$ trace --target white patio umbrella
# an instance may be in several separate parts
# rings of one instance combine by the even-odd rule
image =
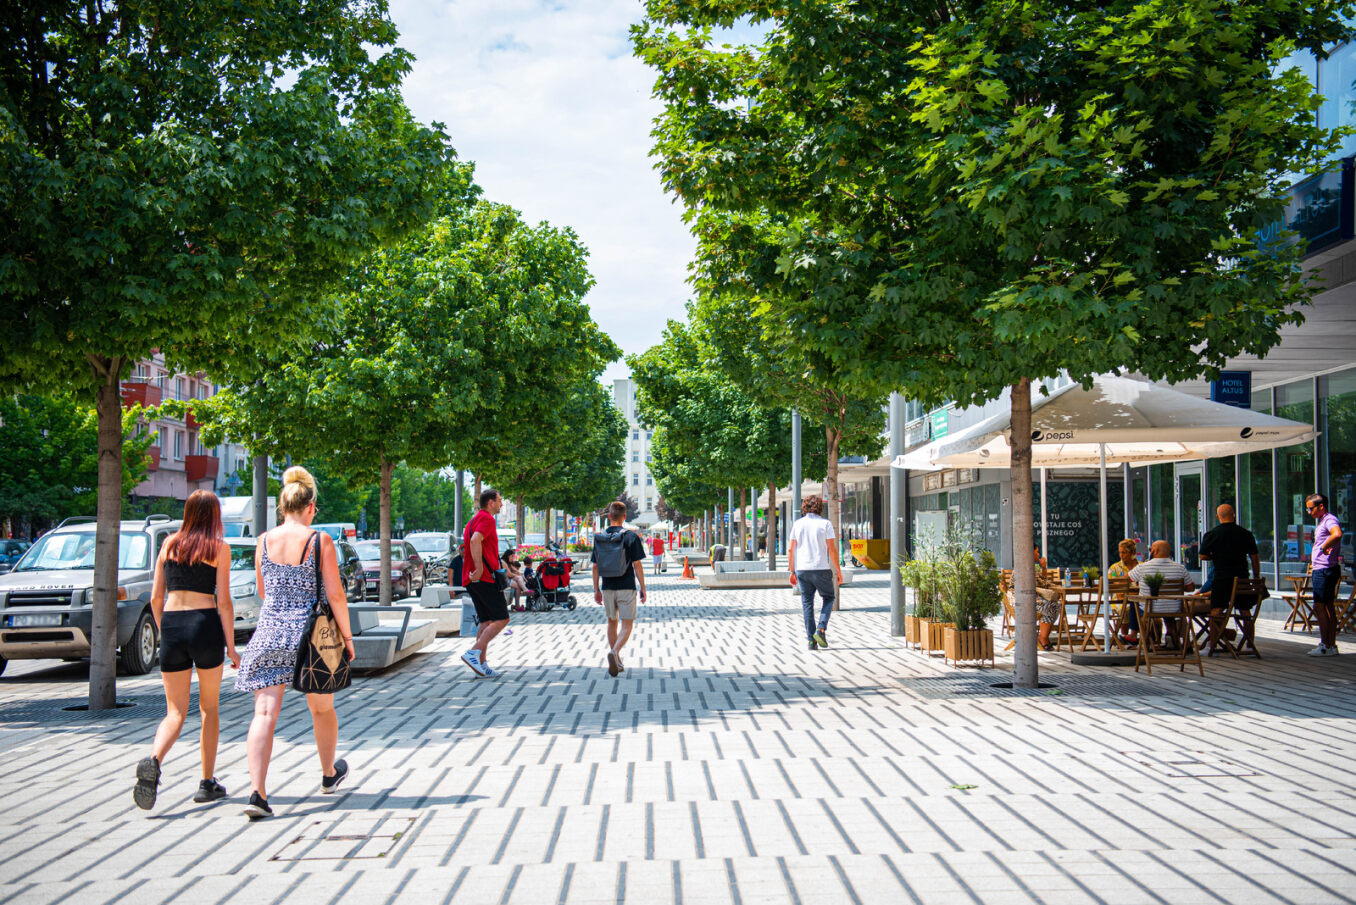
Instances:
[[[1096,466],[1100,468],[1100,500],[1101,574],[1105,577],[1108,567],[1106,464],[1111,463],[1142,465],[1236,455],[1306,442],[1316,437],[1314,426],[1218,403],[1131,378],[1105,375],[1095,378],[1090,390],[1076,384],[1032,400],[1032,464],[1034,468]],[[1011,415],[1005,412],[897,458],[895,466],[921,470],[1010,467]],[[1106,631],[1105,647],[1110,650],[1110,630]]]

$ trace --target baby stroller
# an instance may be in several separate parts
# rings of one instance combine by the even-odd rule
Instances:
[[[525,570],[524,577],[528,590],[526,606],[529,611],[548,611],[559,604],[572,612],[578,603],[570,593],[569,586],[570,576],[573,563],[567,556],[542,561],[539,567],[535,571],[530,569]]]

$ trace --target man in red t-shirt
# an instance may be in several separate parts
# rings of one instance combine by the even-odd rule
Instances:
[[[656,535],[651,538],[650,550],[652,558],[652,567],[654,574],[658,574],[662,569],[662,560],[665,549],[664,541],[661,536]]]
[[[462,660],[479,676],[498,677],[499,673],[488,665],[488,643],[508,625],[509,618],[507,602],[502,591],[497,587],[495,574],[500,568],[497,531],[495,517],[502,507],[502,499],[498,491],[486,488],[479,496],[479,509],[466,526],[463,541],[463,582],[476,610],[478,627],[475,644],[462,655]]]

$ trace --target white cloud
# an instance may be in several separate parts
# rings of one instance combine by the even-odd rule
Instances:
[[[695,244],[681,220],[681,209],[664,193],[649,154],[651,125],[660,105],[650,97],[655,74],[632,55],[627,29],[642,16],[640,0],[583,0],[573,3],[527,0],[391,0],[391,15],[401,31],[401,44],[418,57],[404,87],[405,98],[419,120],[443,122],[461,158],[476,162],[477,178],[489,198],[520,208],[527,220],[574,228],[590,251],[590,268],[598,283],[587,298],[596,320],[627,354],[640,352],[659,340],[665,320],[681,317],[688,292],[684,277]],[[619,362],[605,376],[624,376],[628,369]]]

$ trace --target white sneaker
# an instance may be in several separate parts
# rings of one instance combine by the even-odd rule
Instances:
[[[1308,656],[1317,657],[1328,656],[1327,650],[1328,650],[1324,644],[1321,643],[1307,653]]]
[[[483,677],[487,675],[486,667],[482,666],[480,659],[479,652],[473,648],[466,651],[461,658],[476,674]]]
[[[498,678],[502,674],[487,664],[481,664],[483,671],[483,675],[490,678]]]
[[[1332,646],[1326,647],[1324,650],[1324,656],[1335,656],[1339,655],[1339,650],[1335,644]]]
[[[1199,650],[1199,655],[1203,658],[1208,658],[1213,656],[1214,651],[1212,646],[1208,645]]]

